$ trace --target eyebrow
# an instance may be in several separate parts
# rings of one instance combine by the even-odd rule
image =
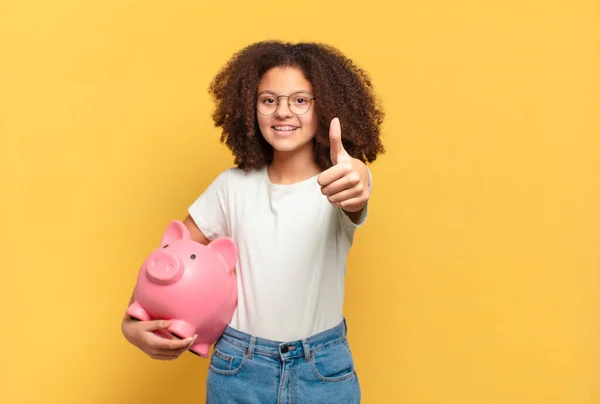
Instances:
[[[264,90],[260,92],[256,95],[267,94],[271,94],[277,96],[278,94],[272,91],[270,90]],[[289,94],[301,93],[305,93],[312,94],[311,92],[305,89],[300,90],[294,91]],[[281,94],[279,94],[279,95],[283,95]]]

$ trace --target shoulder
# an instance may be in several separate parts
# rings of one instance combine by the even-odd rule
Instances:
[[[257,169],[248,171],[235,167],[230,167],[216,174],[211,181],[207,189],[209,191],[225,194],[234,194],[256,186],[263,178],[262,169]]]
[[[228,184],[232,181],[237,181],[244,177],[244,171],[236,167],[229,167],[217,173],[213,178],[211,182],[219,185],[224,186]]]
[[[245,183],[262,180],[264,173],[265,168],[252,169],[248,171],[235,167],[231,167],[222,172],[219,176],[223,176],[232,184],[236,184]]]

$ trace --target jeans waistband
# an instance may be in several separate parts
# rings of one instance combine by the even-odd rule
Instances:
[[[256,354],[279,357],[283,360],[300,357],[304,357],[307,361],[310,360],[311,354],[340,343],[345,340],[347,333],[347,327],[346,320],[344,320],[336,326],[330,329],[314,335],[310,337],[288,342],[273,341],[253,336],[227,326],[221,338],[231,344],[244,350],[249,358]]]

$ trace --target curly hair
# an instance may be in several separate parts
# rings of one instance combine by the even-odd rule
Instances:
[[[294,44],[275,41],[265,41],[250,45],[235,54],[218,73],[210,84],[209,91],[217,106],[212,117],[216,127],[222,127],[221,141],[232,151],[237,167],[247,171],[264,166],[272,161],[274,151],[261,134],[256,115],[257,90],[262,76],[271,68],[285,66],[298,68],[312,85],[318,105],[316,109],[318,128],[313,140],[316,163],[324,170],[332,166],[329,145],[329,126],[332,119],[338,116],[342,130],[342,144],[349,154],[365,163],[375,161],[378,154],[385,152],[380,137],[380,126],[385,115],[374,93],[371,81],[367,74],[339,51],[330,45],[314,43],[302,43]]]

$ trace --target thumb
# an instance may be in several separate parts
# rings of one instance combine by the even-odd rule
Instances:
[[[170,323],[168,320],[156,320],[152,321],[149,321],[146,330],[149,331],[153,331],[158,330],[165,329],[169,327]]]
[[[341,162],[346,159],[348,155],[343,146],[342,141],[342,137],[340,123],[338,118],[335,118],[331,121],[329,134],[330,144],[330,155],[332,163],[335,165]]]

